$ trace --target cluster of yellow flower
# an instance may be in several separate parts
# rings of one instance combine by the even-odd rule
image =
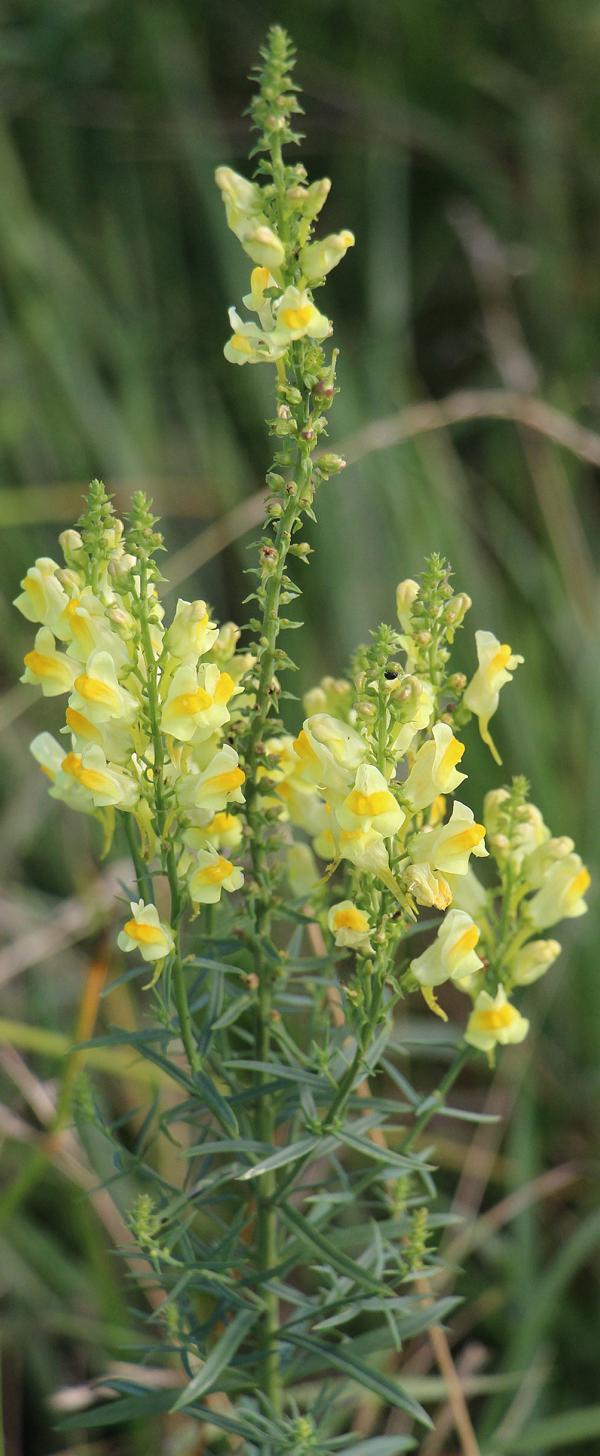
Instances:
[[[391,955],[387,979],[403,994],[417,985],[437,1015],[436,988],[450,981],[473,1001],[465,1039],[489,1053],[495,1044],[521,1040],[529,1025],[506,994],[542,975],[560,951],[557,941],[535,938],[561,918],[583,914],[589,877],[569,838],[553,838],[520,782],[487,794],[481,824],[456,794],[467,775],[460,770],[465,747],[457,734],[473,713],[497,758],[488,730],[502,687],[522,660],[489,632],[476,633],[478,666],[470,682],[447,672],[448,647],[470,604],[464,595],[453,596],[446,567],[435,562],[428,590],[413,581],[401,583],[396,594],[401,632],[382,628],[373,647],[360,653],[350,682],[326,679],[305,697],[307,716],[297,736],[274,736],[263,743],[258,776],[262,809],[277,820],[287,845],[288,877],[294,896],[312,903],[336,947],[355,952],[359,969],[382,947],[393,951],[423,906],[443,913],[434,941],[398,973]],[[168,842],[173,846],[184,897],[196,908],[243,886],[243,871],[229,858],[243,840],[245,774],[235,744],[253,700],[241,679],[254,660],[236,650],[238,631],[232,623],[218,629],[204,601],[180,601],[167,628],[152,579],[140,586],[139,563],[125,547],[122,523],[113,517],[104,532],[102,559],[92,559],[78,531],[62,533],[65,567],[41,557],[27,573],[15,605],[38,628],[33,648],[26,653],[24,679],[49,696],[68,695],[62,741],[40,733],[30,746],[57,799],[101,818],[110,834],[116,809],[134,817],[147,862]],[[118,939],[121,947],[159,964],[174,950],[173,927],[161,921],[155,904],[138,900]],[[492,854],[500,881],[485,888],[470,864]]]
[[[152,860],[159,838],[172,840],[178,851],[178,867],[193,906],[212,902],[243,884],[243,873],[222,851],[239,847],[243,828],[230,806],[242,804],[244,776],[235,749],[223,738],[235,715],[233,700],[243,697],[239,680],[250,659],[236,650],[238,631],[231,623],[218,630],[204,601],[178,601],[172,621],[166,629],[153,582],[147,582],[143,618],[148,628],[145,642],[137,609],[140,583],[135,558],[125,550],[122,523],[113,517],[104,534],[102,562],[91,561],[79,532],[70,530],[60,536],[66,566],[40,557],[28,571],[15,604],[28,621],[38,625],[33,648],[25,654],[23,681],[40,686],[45,696],[68,695],[62,740],[44,731],[33,740],[31,752],[51,782],[50,794],[74,809],[97,815],[111,836],[115,809],[135,817],[146,859]],[[160,922],[154,904],[135,903],[119,943],[125,951],[136,947],[147,961],[163,959],[173,948],[172,930]],[[164,823],[156,824],[157,756],[164,800]]]
[[[292,342],[305,338],[321,341],[332,333],[330,322],[315,306],[308,288],[321,280],[340,262],[354,242],[353,234],[348,229],[315,242],[307,241],[311,227],[327,198],[332,183],[326,177],[308,186],[304,184],[304,168],[297,167],[294,183],[286,188],[282,203],[299,217],[301,223],[294,230],[297,283],[285,285],[282,271],[287,258],[284,243],[265,217],[265,189],[241,176],[228,167],[220,166],[215,175],[225,206],[228,225],[240,241],[245,252],[256,265],[251,273],[250,292],[243,298],[244,306],[258,317],[259,323],[243,321],[234,307],[230,308],[230,322],[233,332],[225,347],[225,356],[232,363],[275,363],[286,354]]]
[[[472,810],[454,796],[467,775],[459,770],[465,748],[453,728],[475,714],[484,739],[499,762],[488,724],[498,706],[500,690],[522,659],[488,632],[476,632],[477,669],[468,684],[459,674],[443,680],[436,664],[427,676],[418,646],[431,647],[431,635],[412,614],[420,588],[411,580],[397,588],[401,633],[390,645],[401,646],[406,664],[389,663],[370,700],[360,699],[361,673],[352,683],[327,679],[304,699],[309,712],[297,737],[275,737],[266,745],[268,777],[284,818],[310,838],[313,847],[294,845],[289,848],[289,879],[296,893],[313,896],[322,880],[314,855],[334,866],[349,861],[351,895],[329,905],[326,923],[336,945],[372,958],[377,944],[392,941],[423,906],[445,912],[432,945],[411,961],[402,981],[402,991],[418,984],[431,1009],[442,1015],[434,990],[450,981],[474,1002],[465,1034],[469,1043],[489,1053],[496,1044],[523,1040],[529,1025],[506,993],[541,976],[560,952],[558,942],[533,938],[563,918],[583,914],[589,877],[569,838],[553,838],[538,809],[526,802],[526,787],[518,779],[512,789],[496,789],[486,796],[482,824],[475,821]],[[484,886],[472,869],[471,858],[487,858],[491,852],[501,881]],[[446,602],[446,618],[454,627],[471,604],[464,595]]]

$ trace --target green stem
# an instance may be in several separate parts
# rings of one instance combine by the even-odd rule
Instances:
[[[182,1041],[191,1070],[195,1071],[198,1060],[180,950],[180,924],[182,912],[181,894],[174,845],[165,841],[166,805],[164,779],[164,747],[160,724],[160,703],[157,664],[153,649],[145,606],[147,601],[148,583],[146,562],[140,562],[140,627],[142,646],[146,666],[149,716],[154,755],[153,776],[153,788],[163,867],[169,882],[171,905],[170,922],[175,933],[176,947],[172,967],[173,993]]]
[[[428,1124],[431,1119],[440,1109],[444,1104],[446,1095],[462,1070],[470,1055],[470,1048],[464,1044],[450,1065],[436,1090],[428,1101],[428,1104],[416,1119],[411,1129],[401,1143],[397,1151],[402,1154],[411,1149],[415,1141]]]

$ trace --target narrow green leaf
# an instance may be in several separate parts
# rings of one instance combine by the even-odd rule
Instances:
[[[358,1136],[345,1130],[340,1130],[338,1135],[341,1142],[356,1151],[388,1166],[394,1166],[405,1170],[425,1167],[421,1160],[417,1158],[400,1154],[386,1148],[382,1148],[369,1140]]]
[[[248,1169],[238,1176],[238,1181],[244,1181],[260,1176],[264,1173],[296,1161],[310,1153],[316,1147],[322,1145],[322,1140],[315,1136],[311,1136],[287,1147],[280,1148],[277,1152]]]
[[[376,1395],[384,1402],[402,1410],[427,1428],[431,1428],[432,1422],[420,1404],[409,1397],[398,1383],[365,1365],[355,1355],[351,1354],[348,1345],[329,1345],[303,1334],[292,1332],[287,1333],[285,1327],[281,1332],[281,1339],[309,1352],[320,1358],[325,1366],[332,1366],[345,1376]]]
[[[150,1391],[140,1388],[139,1394],[118,1400],[112,1400],[86,1411],[81,1411],[58,1420],[56,1424],[59,1430],[63,1430],[89,1428],[128,1423],[133,1421],[146,1419],[170,1410],[173,1400],[173,1391]]]
[[[201,1369],[193,1378],[172,1406],[173,1411],[181,1410],[200,1397],[210,1392],[215,1386],[220,1376],[230,1362],[251,1327],[255,1323],[258,1313],[242,1310],[235,1317],[227,1328]]]
[[[353,1283],[360,1284],[372,1292],[385,1297],[387,1292],[384,1285],[352,1258],[341,1251],[332,1240],[326,1237],[314,1224],[284,1203],[281,1207],[281,1213],[284,1220],[294,1231],[301,1241],[329,1263],[338,1273],[351,1279]]]

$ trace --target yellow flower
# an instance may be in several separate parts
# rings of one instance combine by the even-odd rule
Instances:
[[[334,835],[335,849],[339,858],[346,859],[359,869],[376,876],[390,889],[397,899],[402,900],[402,895],[390,868],[388,853],[383,836],[373,829],[365,830],[359,828],[351,830],[337,830]],[[315,849],[320,853],[319,845],[325,836],[320,836],[319,840],[315,841]]]
[[[532,941],[517,953],[511,968],[511,978],[514,984],[520,986],[530,984],[542,977],[560,954],[561,947],[559,942],[553,939]]]
[[[406,692],[408,696],[407,709],[409,715],[405,721],[400,721],[392,739],[392,748],[399,759],[409,749],[417,733],[428,727],[434,712],[434,692],[430,683],[408,676],[400,680],[399,693]]]
[[[74,690],[69,701],[69,707],[93,723],[101,724],[116,718],[120,723],[131,721],[137,710],[136,698],[119,684],[114,660],[109,652],[100,650],[92,653],[86,663],[84,672],[75,677]]]
[[[59,638],[64,636],[60,623],[68,603],[68,597],[57,575],[58,565],[50,558],[42,557],[37,559],[34,566],[30,567],[21,584],[23,591],[13,602],[16,607],[28,621],[50,628]]]
[[[448,980],[468,985],[482,968],[483,963],[475,949],[480,939],[480,931],[470,916],[464,911],[452,909],[444,917],[433,942],[420,956],[411,962],[410,970],[421,985],[435,987]]]
[[[501,644],[491,632],[477,631],[475,635],[478,660],[479,665],[463,696],[463,704],[478,717],[481,737],[485,741],[497,763],[502,762],[488,730],[489,721],[497,710],[500,688],[512,680],[512,674],[518,665],[524,661],[522,656],[513,654],[509,644]]]
[[[283,356],[287,349],[289,340],[285,337],[276,334],[274,329],[267,330],[260,328],[256,323],[243,321],[233,306],[229,311],[229,319],[233,332],[223,350],[227,361],[239,365],[264,362],[272,363]]]
[[[53,633],[46,627],[42,627],[36,634],[33,650],[26,653],[24,659],[25,671],[21,678],[22,682],[38,685],[42,688],[44,696],[56,696],[69,691],[72,687],[76,671],[74,664],[62,653],[57,651]]]
[[[190,897],[195,904],[206,903],[216,903],[220,900],[222,891],[232,892],[240,888],[244,881],[243,872],[226,858],[215,851],[211,846],[199,851],[196,858],[196,866],[188,881]]]
[[[500,985],[494,998],[485,991],[481,991],[477,997],[474,1008],[470,1015],[465,1033],[465,1041],[470,1045],[490,1055],[497,1044],[519,1043],[526,1037],[530,1024],[507,999],[504,988]]]
[[[163,731],[184,742],[188,742],[195,738],[198,742],[207,737],[229,720],[228,702],[235,691],[235,685],[229,673],[220,671],[216,664],[203,664],[197,669],[187,662],[181,665],[173,675],[162,711],[161,724]]]
[[[354,246],[355,240],[353,233],[347,229],[339,233],[330,235],[303,248],[300,254],[300,264],[303,275],[309,283],[319,280],[331,271],[344,257],[349,248]]]
[[[558,862],[566,858],[573,853],[575,847],[573,839],[567,836],[549,837],[528,854],[523,865],[523,873],[529,887],[533,890],[539,889],[543,883],[550,869]]]
[[[94,745],[80,754],[70,752],[63,758],[61,766],[62,774],[74,779],[89,795],[94,807],[99,808],[112,806],[127,809],[133,808],[138,792],[136,781],[128,774],[108,762],[101,747]]]
[[[452,793],[467,776],[457,770],[456,766],[464,754],[464,745],[453,735],[451,727],[441,721],[433,726],[432,738],[424,743],[417,753],[412,769],[402,787],[403,794],[415,812],[428,806],[440,794]]]
[[[45,732],[35,736],[30,745],[30,750],[41,770],[52,783],[60,773],[64,755],[64,749],[50,733]]]
[[[370,941],[371,928],[367,915],[362,911],[350,900],[344,900],[333,905],[330,909],[328,915],[328,926],[334,937],[336,946],[351,948],[366,954],[373,954],[373,948]]]
[[[275,332],[277,341],[285,340],[286,345],[293,340],[305,337],[321,340],[329,336],[332,330],[330,321],[318,311],[307,292],[290,285],[277,302],[275,312]]]
[[[174,935],[170,926],[160,921],[155,904],[145,904],[143,900],[131,903],[132,916],[125,924],[117,939],[118,947],[125,952],[139,950],[144,961],[153,962],[163,959],[174,949]]]
[[[87,588],[79,594],[71,598],[68,602],[61,620],[62,634],[69,642],[68,655],[75,657],[78,661],[86,662],[95,650],[103,650],[109,653],[118,671],[128,666],[128,653],[126,644],[106,619],[101,603]]]
[[[366,755],[366,746],[358,733],[349,725],[328,714],[316,714],[306,719],[300,732],[292,745],[300,762],[302,775],[307,778],[323,790],[334,795],[345,796],[350,789],[356,770]]]
[[[528,903],[527,912],[531,924],[538,930],[544,929],[565,918],[573,918],[583,915],[588,909],[584,896],[591,883],[591,877],[578,854],[572,853],[554,863],[548,872],[541,887]]]
[[[238,848],[242,839],[242,822],[240,817],[222,810],[215,815],[208,823],[202,826],[192,826],[184,832],[184,843],[194,849],[204,849],[209,844],[216,850],[225,849],[231,851]]]
[[[444,910],[452,903],[453,895],[450,887],[447,881],[443,876],[435,874],[427,863],[409,864],[405,872],[404,879],[407,889],[419,905]]]
[[[451,817],[448,823],[437,828],[423,831],[415,836],[410,850],[414,863],[427,862],[443,872],[459,875],[466,874],[469,864],[469,856],[473,854],[478,857],[487,856],[487,851],[483,842],[485,833],[484,826],[475,822],[471,809],[458,801],[454,804]]]
[[[65,712],[66,726],[71,731],[73,748],[78,752],[93,744],[97,744],[102,747],[108,759],[119,764],[129,763],[133,752],[133,740],[130,726],[116,718],[100,725],[93,723],[90,718],[73,707],[70,703]]]
[[[215,173],[215,180],[221,192],[225,206],[228,225],[237,237],[248,256],[257,264],[271,268],[279,268],[285,260],[285,253],[282,243],[268,224],[262,209],[261,189],[257,184],[249,181],[228,167],[220,166]]]
[[[395,835],[404,821],[405,815],[391,791],[383,774],[373,765],[363,763],[358,766],[354,786],[343,802],[336,810],[336,817],[341,829],[351,830],[358,828],[367,830],[373,828],[386,837]]]
[[[411,623],[413,605],[419,593],[420,587],[418,582],[408,577],[397,585],[396,592],[396,604],[398,620],[404,632],[409,630]]]
[[[265,297],[265,293],[278,287],[275,279],[267,267],[257,266],[252,270],[250,284],[250,293],[243,296],[243,303],[251,311],[257,313],[262,328],[268,331],[274,327],[273,300]]]
[[[209,651],[215,643],[219,634],[219,628],[209,619],[209,611],[205,602],[201,600],[189,602],[178,598],[175,614],[165,636],[165,645],[170,654],[177,659],[185,659],[194,655],[198,657]]]
[[[188,773],[178,781],[178,796],[181,804],[185,807],[202,811],[206,816],[207,822],[218,812],[224,810],[227,802],[244,803],[244,798],[241,787],[245,780],[245,775],[239,764],[238,754],[230,745],[224,744],[211,759],[207,766],[200,773]]]

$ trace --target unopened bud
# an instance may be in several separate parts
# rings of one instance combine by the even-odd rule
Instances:
[[[407,631],[410,625],[413,604],[419,592],[419,583],[408,577],[399,583],[396,589],[396,606],[398,618],[403,630]]]
[[[346,460],[338,454],[327,452],[319,457],[317,463],[320,473],[326,478],[333,475],[339,474],[346,466]]]

